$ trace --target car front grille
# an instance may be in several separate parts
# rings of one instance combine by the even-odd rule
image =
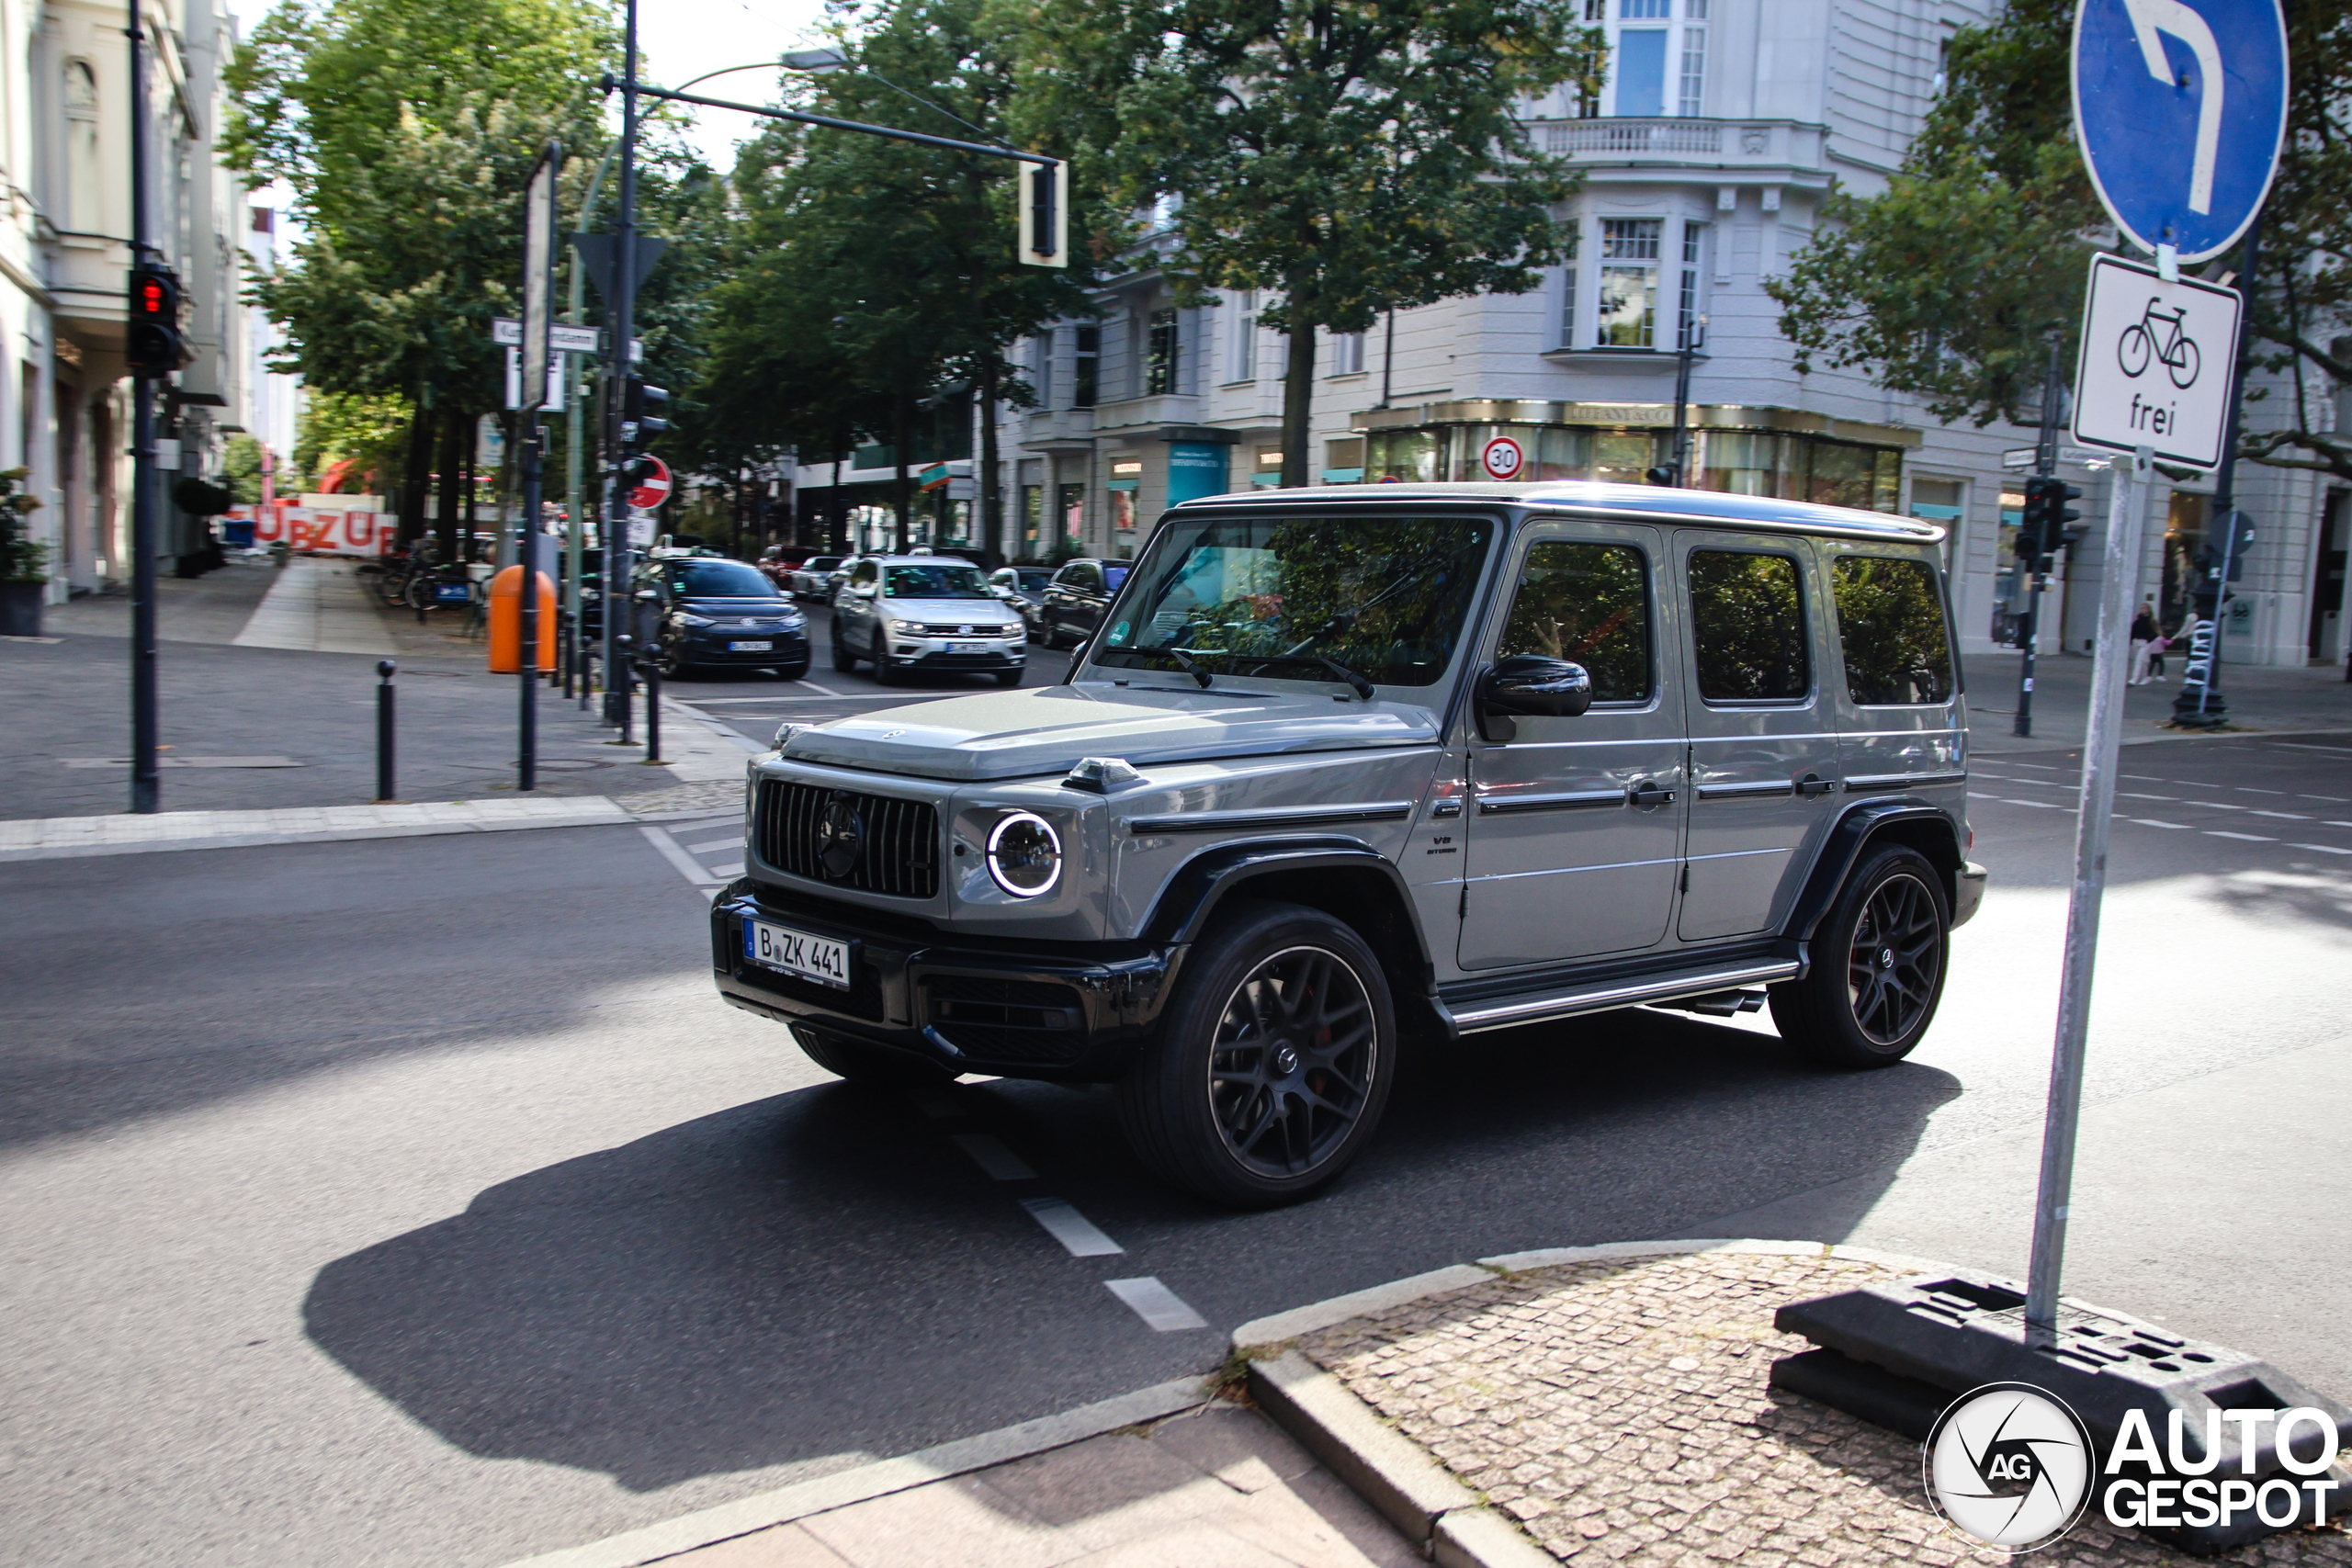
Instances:
[[[760,859],[796,876],[844,888],[901,897],[930,898],[937,896],[939,878],[939,827],[935,808],[928,803],[835,789],[805,782],[763,780],[755,816],[754,846]],[[828,822],[855,822],[855,855],[836,858],[837,872],[828,870],[823,858],[830,842]]]
[[[995,623],[967,625],[960,623],[923,624],[922,635],[934,637],[1010,638],[1020,628]]]
[[[1082,1055],[1086,1038],[1080,996],[1070,987],[1057,983],[970,976],[933,975],[924,981],[931,1027],[968,1056],[984,1061],[1016,1064],[1061,1065],[1075,1062]]]

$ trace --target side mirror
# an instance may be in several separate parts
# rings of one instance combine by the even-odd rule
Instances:
[[[1591,703],[1591,682],[1588,671],[1574,662],[1536,655],[1517,655],[1500,660],[1481,672],[1474,688],[1474,712],[1482,736],[1491,743],[1516,739],[1516,726],[1510,716],[1580,716]]]

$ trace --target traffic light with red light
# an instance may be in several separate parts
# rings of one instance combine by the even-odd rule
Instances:
[[[143,377],[165,377],[184,367],[194,357],[181,327],[183,296],[178,280],[168,268],[150,265],[132,269],[130,280],[126,356],[131,374]]]

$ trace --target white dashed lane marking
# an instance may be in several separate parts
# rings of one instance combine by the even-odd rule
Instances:
[[[2288,847],[2304,850],[2309,850],[2335,855],[2352,855],[2352,848],[2308,843],[2290,843]]]
[[[1063,1199],[1046,1197],[1021,1200],[1023,1208],[1074,1257],[1080,1258],[1122,1255],[1125,1250]]]
[[[1207,1321],[1154,1277],[1106,1280],[1105,1285],[1155,1330],[1164,1332],[1207,1328]]]
[[[985,1134],[953,1134],[953,1141],[967,1154],[991,1179],[999,1181],[1024,1181],[1035,1179],[1037,1173],[995,1136]]]
[[[2223,830],[2203,829],[2207,835],[2245,841],[2262,842],[2278,842],[2276,838]]]
[[[2122,818],[2129,823],[2170,830],[2195,830],[2188,825],[2173,823],[2157,819],[2133,818]]]

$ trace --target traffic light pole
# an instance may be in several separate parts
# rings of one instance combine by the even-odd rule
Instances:
[[[2026,563],[2028,573],[2028,603],[2021,625],[2023,647],[2019,691],[2013,727],[2015,736],[2028,738],[2032,734],[2031,714],[2038,645],[2040,603],[2046,577],[2043,565],[2050,558],[2044,549],[2052,541],[2041,539]],[[2060,374],[2058,336],[2054,333],[2050,335],[2035,469],[2036,478],[2054,477],[2058,453]]]
[[[155,502],[155,374],[142,372],[135,375],[131,541],[131,813],[153,814],[160,811],[156,556],[158,521]],[[134,6],[128,32],[130,51],[131,252],[134,270],[148,260],[153,249],[149,239],[146,193],[149,180],[146,65],[142,16]]]
[[[637,242],[635,138],[638,130],[638,0],[628,0],[626,6],[619,178],[612,275],[609,367],[605,378],[606,463],[613,473],[624,472],[635,453],[637,433],[627,428],[622,418],[623,389],[633,373],[634,305]],[[631,682],[616,639],[623,634],[622,617],[632,615],[628,487],[616,482],[611,489],[604,552],[605,584],[603,604],[604,669],[605,673],[605,722],[628,733]]]
[[[2226,721],[2227,702],[2220,688],[2223,637],[2221,613],[2229,592],[2238,536],[2234,501],[2234,474],[2241,434],[2244,384],[2251,333],[2243,324],[2233,358],[2230,399],[2222,447],[2209,515],[2217,519],[2222,542],[2211,580],[2211,593],[2192,592],[2192,606],[2203,604],[2208,648],[2199,650],[2192,637],[2190,653],[2185,663],[2183,687],[2174,701],[2172,724],[2177,728],[2216,728]],[[2240,274],[2249,293],[2257,276],[2262,218],[2258,212],[2246,231]]]

